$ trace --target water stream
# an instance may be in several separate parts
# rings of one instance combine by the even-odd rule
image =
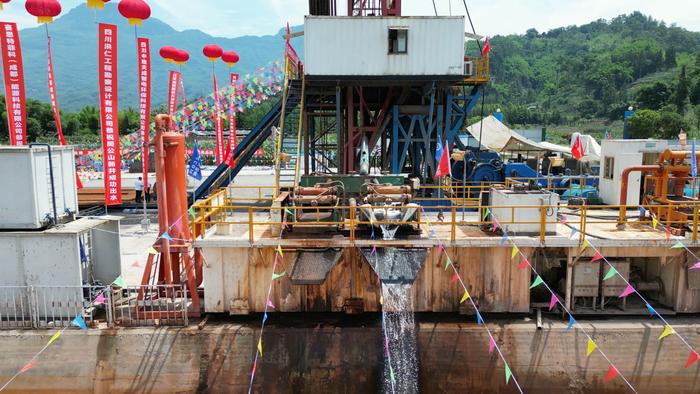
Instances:
[[[390,353],[385,356],[384,381],[384,393],[418,393],[418,372],[417,345],[413,307],[413,302],[411,294],[411,285],[407,284],[382,284],[384,329],[385,340]],[[391,374],[393,370],[394,383],[392,386]]]

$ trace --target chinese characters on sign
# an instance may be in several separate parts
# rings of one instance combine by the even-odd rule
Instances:
[[[150,112],[151,92],[151,69],[150,46],[148,38],[137,38],[139,78],[139,99],[140,121],[140,132],[142,144],[143,183],[148,186],[149,150]]]
[[[103,155],[105,206],[122,204],[121,185],[121,163],[118,122],[118,87],[117,46],[117,25],[99,24],[99,59],[98,68],[99,76]]]
[[[5,94],[7,105],[7,113],[11,145],[17,146],[26,144],[26,119],[25,90],[22,57],[18,32],[16,24],[12,23],[0,22],[0,46],[2,49],[2,56],[5,87]]]
[[[178,92],[180,84],[180,73],[176,71],[170,71],[169,85],[168,96],[168,112],[171,116],[174,115],[177,110],[178,100]]]

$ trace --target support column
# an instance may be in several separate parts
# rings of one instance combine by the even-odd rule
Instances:
[[[337,167],[338,174],[343,174],[344,152],[344,146],[342,129],[342,125],[341,94],[341,90],[340,86],[336,86],[336,128],[337,157],[336,158]]]

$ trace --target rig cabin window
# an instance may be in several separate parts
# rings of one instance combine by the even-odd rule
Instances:
[[[614,157],[605,157],[604,160],[604,179],[614,180],[614,164],[615,162]]]
[[[388,37],[389,50],[389,54],[407,54],[407,49],[408,29],[404,28],[389,28]]]

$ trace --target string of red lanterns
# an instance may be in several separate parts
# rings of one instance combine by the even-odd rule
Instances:
[[[145,1],[141,0],[121,0],[118,5],[118,10],[121,15],[127,19],[129,25],[141,26],[142,22],[151,16],[151,9]]]
[[[25,4],[25,8],[28,13],[36,17],[37,17],[37,22],[41,24],[53,22],[53,18],[57,16],[61,13],[62,8],[58,0],[27,0]]]

